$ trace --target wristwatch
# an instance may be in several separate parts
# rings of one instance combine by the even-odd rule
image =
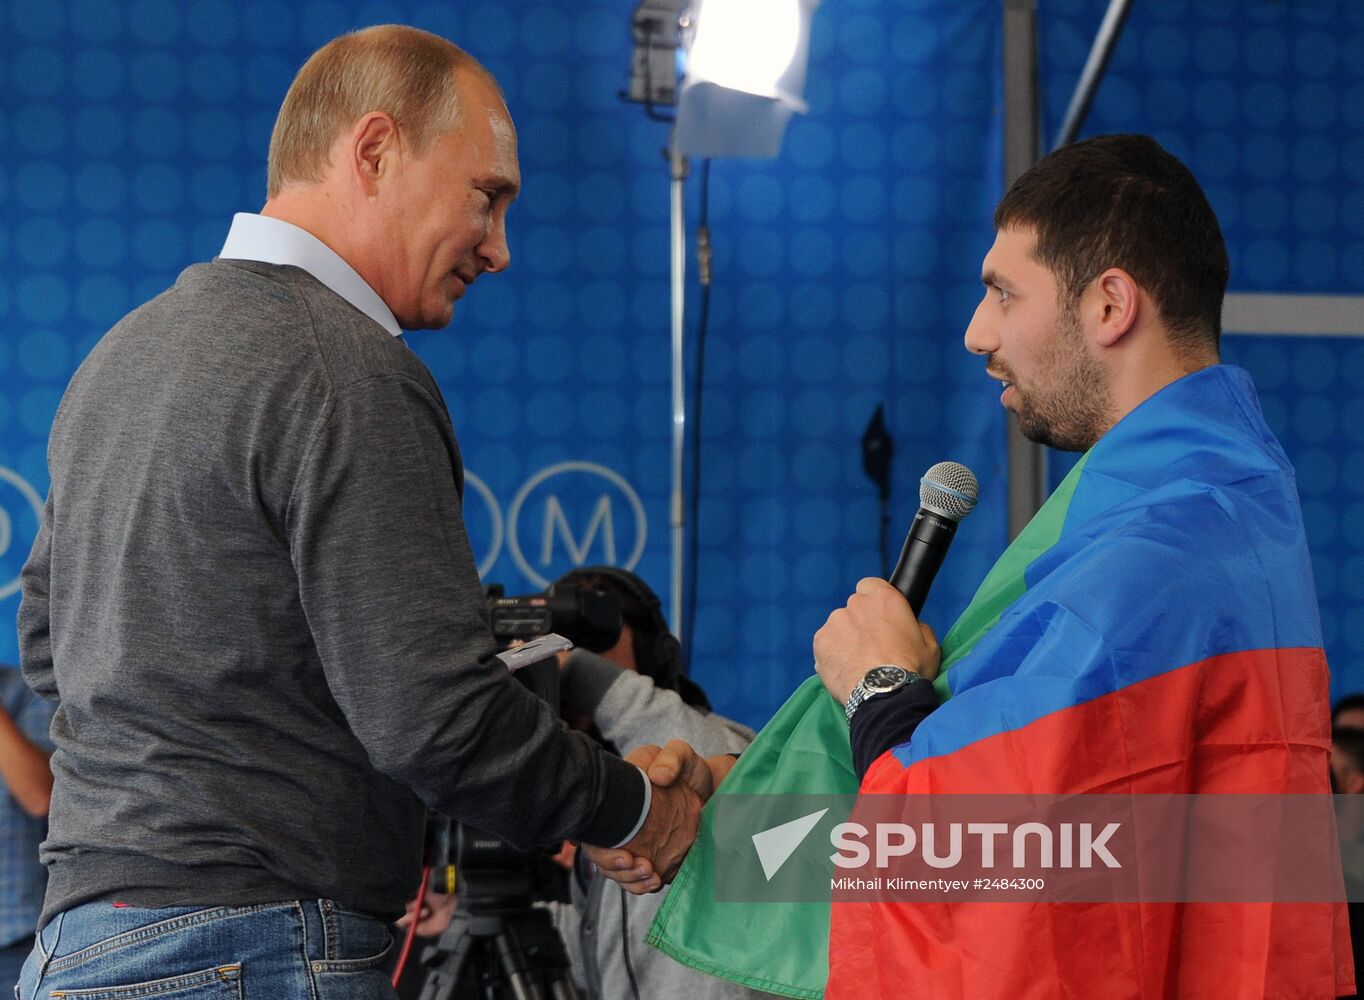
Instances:
[[[845,705],[845,713],[849,722],[862,702],[871,697],[888,694],[921,679],[917,673],[894,664],[883,664],[870,669],[853,688]]]

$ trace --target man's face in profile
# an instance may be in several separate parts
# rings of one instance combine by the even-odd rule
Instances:
[[[388,191],[392,248],[389,266],[394,277],[387,283],[386,300],[402,327],[409,329],[438,329],[450,324],[454,304],[481,273],[505,270],[510,260],[506,231],[506,212],[520,187],[516,134],[505,105],[492,82],[476,71],[457,71],[462,121],[447,133],[434,139],[419,157],[405,157],[393,188]]]
[[[1359,794],[1364,792],[1364,775],[1356,767],[1347,753],[1333,742],[1329,760],[1332,785],[1337,794]]]
[[[1005,384],[1000,403],[1017,415],[1022,432],[1032,440],[1063,450],[1080,451],[1088,449],[1108,427],[1109,393],[1107,377],[1084,336],[1077,304],[1061,304],[1058,283],[1052,271],[1032,257],[1037,237],[1032,229],[1007,229],[999,232],[981,267],[985,291],[964,337],[968,351],[988,356],[987,374]]]

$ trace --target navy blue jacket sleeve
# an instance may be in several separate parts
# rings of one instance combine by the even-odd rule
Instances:
[[[917,681],[893,692],[869,698],[860,705],[852,717],[850,731],[854,768],[859,779],[863,778],[873,762],[889,749],[909,741],[915,729],[938,705],[937,696],[932,684],[926,681]]]

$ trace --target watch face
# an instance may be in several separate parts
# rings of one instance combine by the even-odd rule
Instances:
[[[910,673],[899,666],[883,665],[874,668],[865,675],[862,682],[865,689],[870,693],[881,693],[894,690],[904,684]]]

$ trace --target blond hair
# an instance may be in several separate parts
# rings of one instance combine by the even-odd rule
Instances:
[[[268,156],[267,197],[274,198],[287,183],[320,181],[329,163],[331,148],[340,132],[371,112],[385,112],[399,124],[404,137],[418,155],[430,142],[458,124],[460,113],[455,75],[457,69],[472,69],[487,77],[486,71],[469,55],[447,39],[403,25],[379,25],[340,36],[320,48],[303,65],[286,94],[273,129]]]

